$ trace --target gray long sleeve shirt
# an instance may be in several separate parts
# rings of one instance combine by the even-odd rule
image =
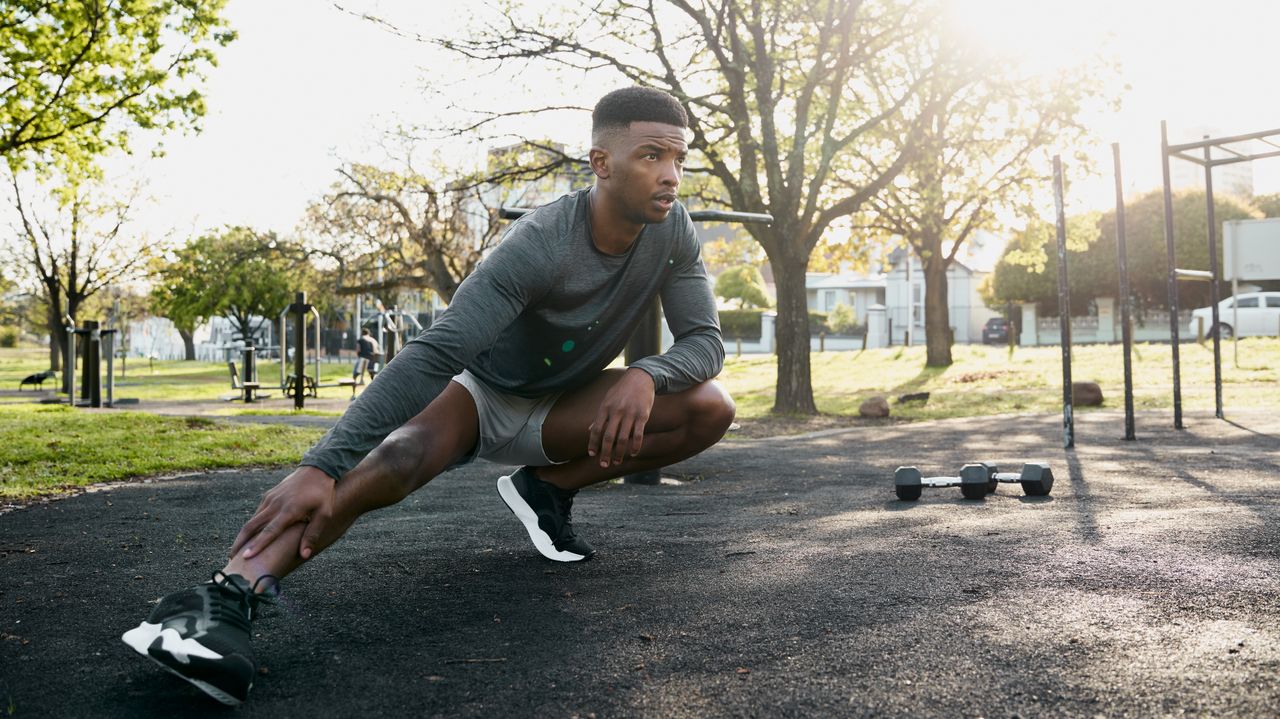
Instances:
[[[659,294],[674,343],[663,355],[646,357],[631,365],[651,374],[658,394],[677,392],[716,376],[723,366],[724,352],[712,290],[702,262],[697,234],[685,208],[677,203],[663,223],[647,225],[626,253],[611,256],[596,248],[590,234],[588,189],[565,196],[515,221],[497,248],[461,284],[448,308],[436,322],[405,346],[301,461],[339,479],[393,431],[423,410],[464,367],[497,390],[529,398],[577,389],[591,381],[619,355],[654,296]]]

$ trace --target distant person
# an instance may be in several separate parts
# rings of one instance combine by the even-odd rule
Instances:
[[[368,328],[362,328],[360,337],[357,341],[357,358],[353,370],[353,379],[357,380],[360,384],[364,383],[364,374],[367,369],[371,380],[377,375],[377,363],[382,362],[382,352],[378,342],[372,335]]]
[[[399,502],[445,470],[482,458],[518,468],[496,479],[498,494],[521,523],[539,554],[556,562],[577,562],[591,558],[596,550],[573,530],[570,507],[579,488],[628,474],[660,468],[693,456],[720,440],[734,418],[734,403],[714,378],[722,369],[724,349],[714,300],[692,221],[677,197],[687,150],[685,111],[675,98],[658,90],[635,87],[609,93],[594,107],[590,161],[596,183],[537,209],[512,225],[498,246],[458,288],[446,312],[424,332],[406,344],[291,474],[269,492],[233,542],[230,561],[208,582],[165,596],[142,624],[124,634],[123,641],[226,704],[244,701],[257,672],[250,643],[252,620],[260,603],[278,591],[278,581],[341,537],[363,513]],[[658,295],[675,342],[663,354],[641,358],[624,369],[608,369]],[[425,533],[422,548],[430,552],[432,535]]]

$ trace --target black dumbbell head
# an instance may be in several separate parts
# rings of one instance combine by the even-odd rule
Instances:
[[[966,499],[983,499],[989,492],[989,484],[992,479],[986,464],[967,464],[962,467],[960,474],[960,486],[962,494]]]
[[[1046,496],[1050,494],[1054,481],[1051,469],[1047,464],[1024,464],[1020,477],[1020,483],[1026,496]]]
[[[895,493],[900,500],[911,501],[918,499],[921,495],[923,487],[921,472],[915,466],[906,466],[898,468],[895,472]]]

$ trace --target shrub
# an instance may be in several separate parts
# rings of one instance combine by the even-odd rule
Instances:
[[[827,323],[833,333],[847,335],[856,334],[860,328],[853,306],[841,303],[836,305],[829,313]]]
[[[811,336],[817,336],[822,333],[831,334],[831,329],[827,326],[828,314],[821,312],[811,311],[808,313],[809,317],[810,332]]]
[[[4,327],[0,327],[0,347],[7,348],[12,348],[17,347],[19,334],[17,327],[8,326]]]
[[[763,310],[743,310],[720,310],[719,315],[723,337],[731,339],[759,340],[762,334],[762,319]]]

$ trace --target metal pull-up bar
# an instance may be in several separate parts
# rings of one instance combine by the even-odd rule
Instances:
[[[1174,276],[1178,279],[1196,281],[1211,281],[1215,278],[1212,273],[1208,271],[1181,269],[1174,268]]]

